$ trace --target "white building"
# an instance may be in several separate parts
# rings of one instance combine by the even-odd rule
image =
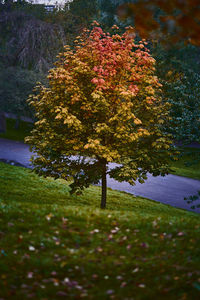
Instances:
[[[48,11],[52,11],[55,8],[59,8],[57,7],[61,8],[65,5],[68,4],[74,0],[27,0],[30,2],[34,4],[44,4],[47,8]]]

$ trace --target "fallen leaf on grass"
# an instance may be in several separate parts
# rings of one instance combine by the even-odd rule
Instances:
[[[53,216],[51,213],[45,216],[45,217],[49,222]]]
[[[29,246],[29,251],[35,251],[35,247],[31,246]]]
[[[185,235],[184,234],[184,232],[180,232],[176,235],[181,236]]]
[[[139,271],[139,268],[135,268],[132,272],[133,273],[135,273]]]
[[[108,295],[110,295],[114,293],[114,290],[107,290],[106,293]]]
[[[143,288],[147,287],[144,285],[146,284],[139,284],[138,287]]]
[[[120,288],[122,288],[126,286],[128,284],[126,282],[122,282],[120,286]]]
[[[33,272],[28,272],[27,277],[28,278],[33,278]]]

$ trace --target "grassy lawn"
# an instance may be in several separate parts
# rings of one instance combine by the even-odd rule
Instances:
[[[200,149],[194,148],[184,147],[186,148],[180,148],[180,159],[177,161],[171,163],[172,169],[176,175],[188,177],[200,180]]]
[[[0,163],[0,299],[99,299],[167,299],[194,300],[200,298],[200,258],[199,254],[200,238],[200,216],[194,213],[178,209],[149,200],[108,189],[108,210],[99,210],[100,194],[100,187],[92,187],[86,190],[82,196],[70,196],[68,186],[64,181],[40,178],[29,170]]]
[[[28,135],[29,135],[31,128],[32,130],[33,124],[25,122],[24,122],[20,120],[19,127],[19,129],[18,130],[14,128],[16,120],[12,119],[6,119],[7,132],[5,133],[0,133],[0,137],[9,139],[14,140],[16,140],[24,142],[24,138]]]

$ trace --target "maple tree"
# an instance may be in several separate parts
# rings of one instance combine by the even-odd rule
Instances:
[[[133,185],[137,179],[142,183],[147,177],[148,172],[154,175],[165,175],[169,171],[168,160],[173,148],[169,136],[162,132],[162,126],[168,121],[168,104],[162,102],[161,94],[161,85],[155,75],[155,61],[146,47],[147,43],[143,40],[136,44],[131,33],[131,28],[127,28],[123,35],[117,34],[118,26],[113,26],[113,34],[103,32],[98,23],[94,22],[92,31],[85,29],[83,34],[76,39],[76,48],[72,51],[69,46],[65,46],[65,51],[59,55],[54,68],[50,70],[48,77],[49,81],[49,88],[38,84],[35,94],[30,96],[30,105],[34,107],[38,119],[31,134],[25,141],[32,145],[32,149],[37,155],[32,158],[35,171],[41,175],[74,180],[71,185],[71,193],[78,193],[91,184],[96,184],[102,179],[102,187],[101,208],[106,208],[106,197],[107,175],[119,181],[126,181]],[[110,162],[119,163],[112,168],[107,167]]]

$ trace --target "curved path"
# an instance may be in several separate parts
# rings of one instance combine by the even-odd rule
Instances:
[[[108,187],[113,189],[127,192],[136,195],[146,197],[150,199],[177,207],[182,208],[189,210],[192,210],[185,200],[184,202],[184,197],[196,194],[200,189],[200,181],[184,177],[173,175],[170,174],[164,177],[159,176],[155,177],[149,175],[147,181],[143,184],[136,182],[136,186],[132,186],[125,182],[120,183],[108,177]],[[24,144],[24,143],[0,138],[0,160],[13,160],[26,167],[30,167],[29,160],[31,156],[31,152],[29,150],[29,146]],[[194,210],[200,214],[200,208]]]

